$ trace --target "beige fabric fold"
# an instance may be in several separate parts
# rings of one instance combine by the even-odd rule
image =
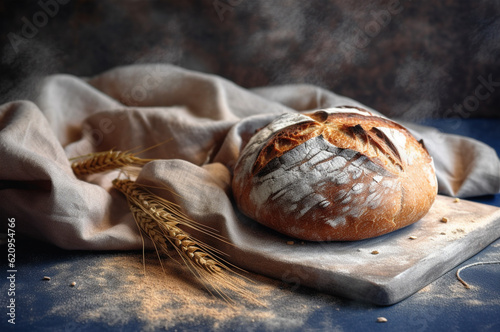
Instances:
[[[140,157],[160,159],[145,166],[137,178],[140,183],[170,186],[179,195],[171,195],[166,191],[158,193],[178,202],[193,219],[217,229],[235,245],[224,249],[234,252],[232,259],[239,264],[262,273],[269,269],[279,269],[287,258],[280,262],[262,245],[265,238],[255,239],[252,231],[266,229],[240,216],[233,205],[230,188],[231,172],[241,149],[255,131],[268,123],[279,114],[342,105],[355,105],[368,108],[353,100],[311,85],[291,85],[247,90],[217,76],[190,71],[169,65],[152,64],[119,67],[92,78],[79,78],[68,75],[49,76],[42,82],[37,100],[16,101],[0,106],[0,213],[2,218],[16,217],[18,232],[50,242],[63,248],[101,250],[140,249],[143,245],[123,195],[111,188],[111,181],[118,176],[118,171],[90,176],[83,180],[76,178],[71,171],[69,158],[109,149],[138,151],[161,144],[143,153]],[[479,142],[463,137],[442,134],[433,129],[407,124],[418,139],[423,139],[435,160],[441,193],[465,197],[500,192],[500,163],[493,149]],[[227,246],[208,239],[202,239],[216,246]],[[245,263],[242,257],[250,258],[253,263]]]

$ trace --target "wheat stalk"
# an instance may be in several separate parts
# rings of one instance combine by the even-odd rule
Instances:
[[[72,170],[77,176],[93,174],[107,171],[127,167],[142,167],[147,163],[156,159],[147,159],[136,157],[139,154],[155,148],[171,140],[172,139],[168,139],[136,153],[132,152],[132,150],[124,151],[115,151],[112,149],[107,151],[91,153],[87,155],[72,158],[69,160],[77,160],[71,163]]]
[[[140,185],[133,181],[125,179],[125,180],[116,179],[112,182],[114,187],[120,191],[130,200],[153,218],[164,221],[175,222],[186,226],[201,232],[223,240],[221,236],[217,234],[215,230],[206,226],[202,227],[183,213],[180,206],[159,196],[154,194]]]
[[[188,233],[179,227],[183,225],[198,230],[225,241],[211,229],[203,226],[190,219],[181,211],[179,206],[152,193],[132,181],[115,179],[112,185],[127,197],[130,210],[138,226],[152,241],[157,251],[161,251],[170,256],[168,243],[172,246],[189,269],[206,287],[208,291],[212,293],[211,288],[224,299],[228,302],[232,302],[231,298],[225,294],[224,290],[232,290],[255,303],[262,304],[254,299],[251,293],[245,290],[239,277],[243,277],[230,268],[228,263],[216,256],[224,253],[195,239]]]
[[[157,248],[169,255],[168,244],[169,242],[181,256],[186,263],[195,264],[199,267],[210,273],[218,273],[222,270],[219,262],[211,258],[209,254],[203,251],[191,237],[184,231],[178,227],[176,221],[165,221],[161,223],[154,219],[131,201],[129,201],[129,207],[138,225],[148,236],[154,243]]]
[[[135,153],[124,151],[118,151],[108,150],[110,151],[99,152],[76,158],[74,159],[81,159],[74,162],[71,165],[73,172],[78,176],[98,173],[121,168],[128,166],[135,166],[140,167],[155,159],[144,159],[137,157]]]

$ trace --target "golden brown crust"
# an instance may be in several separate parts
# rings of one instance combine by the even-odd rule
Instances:
[[[235,168],[233,190],[237,204],[242,212],[261,223],[287,235],[307,240],[356,240],[384,234],[415,222],[425,215],[436,197],[437,185],[431,158],[425,149],[405,128],[394,122],[359,109],[338,108],[333,110],[323,110],[301,116],[291,115],[278,119],[267,128],[280,128],[260,131],[244,150]]]
[[[347,113],[328,114],[322,110],[314,113],[304,114],[313,120],[310,122],[306,122],[284,128],[273,136],[259,154],[253,168],[254,175],[271,160],[312,138],[321,135],[332,144],[340,148],[359,151],[380,162],[383,166],[402,169],[403,165],[399,153],[391,141],[378,127],[395,129],[401,132],[409,139],[413,139],[414,143],[420,145],[406,129],[400,125],[387,119],[376,116],[365,116]],[[427,153],[421,157],[426,158],[426,162],[430,162],[430,157]],[[417,149],[420,147],[412,147]]]

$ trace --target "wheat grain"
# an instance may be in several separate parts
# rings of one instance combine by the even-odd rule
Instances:
[[[207,246],[193,239],[189,234],[178,227],[176,222],[172,220],[168,221],[160,222],[134,203],[133,201],[129,200],[129,207],[137,224],[148,236],[153,242],[155,247],[170,256],[169,250],[167,242],[172,246],[189,269],[198,280],[200,280],[207,290],[212,294],[217,294],[230,304],[234,303],[231,297],[225,293],[228,290],[235,292],[249,301],[259,305],[264,305],[255,299],[252,293],[246,290],[241,276],[233,271],[210,253],[205,251]]]
[[[137,157],[135,153],[129,152],[118,151],[108,150],[110,151],[99,152],[76,158],[81,160],[73,162],[71,165],[73,172],[78,176],[98,173],[121,168],[128,166],[135,166],[140,167],[153,160],[154,159],[144,159]]]
[[[207,227],[203,227],[185,215],[177,204],[164,199],[152,193],[130,180],[124,180],[114,179],[113,186],[124,194],[127,198],[132,212],[138,216],[142,222],[138,224],[142,230],[152,239],[154,243],[162,247],[166,247],[165,236],[176,247],[182,249],[184,253],[198,265],[209,270],[218,270],[207,257],[196,244],[192,237],[179,228],[178,225],[183,225],[223,240],[214,230]],[[210,250],[216,250],[205,245],[201,246]],[[138,214],[138,209],[144,213]],[[210,266],[204,266],[208,262]]]
[[[92,153],[82,156],[69,159],[72,160],[77,160],[71,164],[74,173],[78,176],[98,173],[130,166],[141,167],[147,163],[156,159],[148,159],[136,157],[140,154],[155,148],[171,140],[170,138],[141,151],[135,152],[131,152],[136,149],[125,151],[115,151],[112,149],[107,151]]]
[[[186,263],[194,264],[211,273],[217,273],[222,270],[217,261],[213,259],[198,246],[196,242],[191,239],[189,235],[178,227],[176,221],[171,221],[159,222],[153,218],[141,208],[129,201],[129,207],[138,225],[148,236],[160,250],[167,254],[169,253],[167,241],[173,246],[183,259],[187,259]]]
[[[222,241],[226,241],[211,229],[203,226],[188,218],[181,210],[179,206],[160,197],[150,192],[133,181],[116,179],[113,182],[113,186],[124,194],[127,198],[129,207],[138,226],[152,241],[156,251],[160,251],[170,256],[169,244],[173,247],[179,256],[192,273],[202,282],[210,293],[216,293],[229,303],[233,303],[231,298],[225,294],[225,290],[231,290],[250,301],[259,305],[264,305],[253,298],[252,294],[244,289],[243,282],[246,278],[232,270],[229,266],[242,270],[218,257],[224,253],[197,240],[178,226],[186,226],[208,234]]]
[[[126,180],[115,179],[113,182],[113,186],[124,194],[128,199],[132,201],[155,219],[165,221],[174,221],[178,224],[184,225],[203,233],[208,234],[222,241],[226,241],[213,229],[206,226],[202,226],[191,219],[182,212],[180,206],[159,196],[154,194],[142,186],[133,181],[125,179]],[[167,190],[167,188],[162,188]]]

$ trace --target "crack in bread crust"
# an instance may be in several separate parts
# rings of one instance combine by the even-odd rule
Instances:
[[[388,168],[395,174],[404,171],[405,164],[400,153],[406,146],[396,147],[399,143],[385,133],[389,131],[397,131],[408,137],[412,136],[405,128],[391,121],[375,115],[350,114],[346,108],[346,113],[340,113],[328,114],[325,110],[303,115],[310,117],[311,121],[288,125],[272,135],[268,140],[257,157],[252,169],[252,174],[257,174],[271,160],[279,157],[301,144],[313,138],[321,135],[334,146],[344,149],[350,149],[362,152],[379,165]]]

